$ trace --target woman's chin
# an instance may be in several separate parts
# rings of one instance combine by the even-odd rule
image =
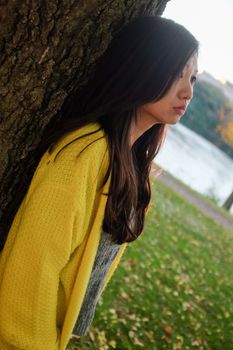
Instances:
[[[181,118],[181,116],[177,116],[171,120],[168,124],[173,125],[177,124],[180,120]]]

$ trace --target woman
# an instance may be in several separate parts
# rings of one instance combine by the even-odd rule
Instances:
[[[145,212],[150,200],[149,172],[152,160],[158,152],[164,138],[166,125],[177,123],[191,100],[197,72],[197,58],[198,42],[186,29],[170,20],[158,17],[143,17],[133,21],[117,34],[100,60],[95,72],[87,85],[77,97],[74,93],[65,104],[61,113],[61,122],[43,142],[47,149],[37,168],[27,193],[16,215],[0,258],[0,350],[31,349],[64,350],[73,330],[78,337],[85,334],[92,320],[97,300],[111,276],[118,263],[127,243],[135,240],[142,233]]]

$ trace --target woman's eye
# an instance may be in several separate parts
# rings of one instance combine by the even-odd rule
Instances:
[[[194,85],[196,83],[197,79],[196,75],[195,77],[194,75],[191,79],[191,83]]]

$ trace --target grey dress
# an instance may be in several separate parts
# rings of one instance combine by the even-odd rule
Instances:
[[[105,281],[106,275],[109,269],[121,246],[120,244],[117,244],[112,241],[111,235],[103,231],[102,231],[100,240],[96,255],[95,260],[88,285],[82,306],[77,320],[75,326],[73,330],[73,334],[77,336],[82,336],[86,334],[91,323],[94,317],[95,310],[98,299],[103,286]]]

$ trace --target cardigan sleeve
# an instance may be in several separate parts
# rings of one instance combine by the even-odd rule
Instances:
[[[15,228],[16,232],[11,243],[11,249],[8,254],[0,281],[0,338],[13,349],[42,350],[46,349],[57,350],[59,346],[59,330],[56,325],[57,296],[59,283],[59,273],[66,264],[69,258],[72,238],[72,231],[75,213],[71,193],[64,187],[45,182],[39,184],[23,206],[19,222]]]

